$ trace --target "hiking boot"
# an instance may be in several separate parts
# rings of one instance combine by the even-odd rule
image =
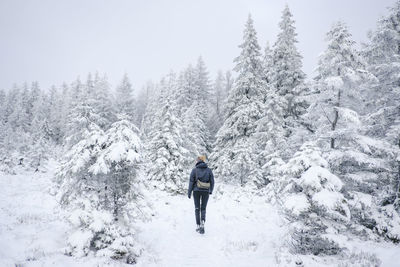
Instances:
[[[199,232],[200,234],[204,234],[205,233],[204,224],[206,222],[202,221],[202,223],[201,223]]]
[[[197,225],[196,232],[200,232],[200,225]]]

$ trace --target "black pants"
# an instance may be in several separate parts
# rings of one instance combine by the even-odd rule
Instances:
[[[193,195],[195,207],[195,211],[196,223],[198,225],[200,225],[200,209],[201,211],[201,220],[204,221],[205,221],[206,215],[206,209],[209,196],[209,192],[207,191],[193,191]]]

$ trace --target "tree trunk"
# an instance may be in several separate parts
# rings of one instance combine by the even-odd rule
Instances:
[[[339,88],[337,102],[335,105],[336,108],[334,112],[334,120],[333,120],[331,125],[331,129],[333,132],[336,128],[339,117],[339,112],[338,108],[340,105],[341,91]],[[333,150],[335,147],[335,138],[331,138],[330,146]]]

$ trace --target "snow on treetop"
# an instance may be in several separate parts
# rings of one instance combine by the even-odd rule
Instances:
[[[126,120],[122,120],[113,124],[109,130],[105,133],[103,142],[99,142],[98,144],[101,148],[97,157],[96,163],[90,167],[90,171],[95,174],[100,173],[108,173],[111,164],[124,161],[125,162],[130,162],[131,164],[140,162],[140,158],[139,151],[141,149],[141,145],[140,140],[138,134],[138,129],[132,124]]]

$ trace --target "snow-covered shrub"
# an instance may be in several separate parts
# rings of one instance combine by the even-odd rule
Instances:
[[[146,210],[147,204],[141,191],[141,182],[136,174],[141,160],[141,144],[138,134],[138,129],[125,119],[112,124],[110,129],[105,132],[98,128],[94,128],[86,137],[71,148],[60,168],[57,178],[60,184],[60,189],[58,195],[60,201],[71,213],[69,220],[75,227],[68,240],[69,248],[68,253],[72,255],[83,256],[93,251],[97,255],[108,256],[112,258],[134,258],[140,255],[141,248],[135,238],[134,220],[146,218]]]
[[[3,172],[9,174],[16,174],[15,169],[16,164],[17,166],[18,160],[18,156],[16,159],[15,154],[16,153],[9,153],[11,152],[4,150],[6,149],[0,149],[0,172]]]
[[[377,267],[381,266],[381,262],[378,257],[374,254],[369,253],[360,251],[362,252],[353,252],[346,256],[346,258],[344,262],[339,264],[338,267]]]

